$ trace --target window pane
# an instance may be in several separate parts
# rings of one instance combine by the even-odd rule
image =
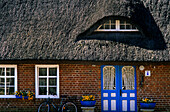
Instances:
[[[52,95],[57,95],[57,91],[56,93],[57,88],[55,87],[49,87],[49,94]]]
[[[131,29],[131,25],[126,25],[126,29]]]
[[[47,86],[47,78],[39,78],[39,85],[42,86]]]
[[[110,25],[105,25],[105,29],[110,29]]]
[[[52,86],[56,86],[57,85],[57,81],[56,78],[49,78],[49,85]]]
[[[14,76],[14,68],[6,68],[6,75],[9,76]]]
[[[120,19],[120,24],[123,25],[126,23],[125,21],[121,20]]]
[[[57,76],[57,68],[49,68],[49,76]]]
[[[103,25],[98,29],[104,29]]]
[[[116,29],[116,26],[115,25],[111,25],[111,29]]]
[[[1,88],[3,86],[5,86],[5,79],[4,78],[0,78],[0,84]]]
[[[131,66],[126,66],[122,68],[122,89],[125,90],[134,90],[134,68]]]
[[[47,87],[39,87],[39,95],[47,95]]]
[[[105,66],[103,69],[103,87],[104,85],[103,89],[106,90],[112,90],[116,89],[116,81],[115,72],[115,68],[111,66]]]
[[[104,23],[106,24],[110,24],[110,21],[109,20]]]
[[[120,25],[120,29],[125,29],[125,25]]]
[[[14,88],[15,87],[7,87],[7,93],[5,94],[10,95],[14,95],[14,91],[15,93]]]
[[[111,20],[111,24],[115,24],[117,22],[115,20]]]
[[[132,29],[136,29],[137,28],[133,25],[132,24]]]
[[[39,76],[47,76],[47,68],[39,68]]]
[[[126,24],[130,25],[130,23],[126,21]]]
[[[5,91],[4,87],[0,87],[0,95],[5,95]]]
[[[14,85],[14,78],[7,78],[7,80],[6,81],[8,82],[6,82],[7,86]]]
[[[6,68],[0,68],[0,76],[5,76],[5,71],[4,73],[5,69]]]

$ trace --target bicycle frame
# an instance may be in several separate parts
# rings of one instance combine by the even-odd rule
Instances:
[[[61,99],[59,107],[57,104],[56,106],[56,103],[50,100],[50,97],[49,97],[46,102],[48,102],[46,103],[50,105],[50,103],[57,112],[61,112],[62,108],[61,110],[63,103],[63,98]],[[51,109],[51,108],[50,107],[50,109]]]
[[[38,109],[38,112],[41,112],[41,108],[43,112],[45,108],[46,110],[48,107],[48,112],[53,111],[58,112],[62,112],[64,108],[65,109],[68,111],[70,111],[70,106],[68,109],[67,105],[72,105],[73,107],[76,111],[77,112],[77,106],[71,101],[65,100],[67,101],[63,101],[64,99],[65,97],[67,99],[67,95],[66,97],[63,96],[60,100],[61,100],[60,103],[56,103],[60,105],[56,105],[56,104],[53,100],[52,98],[51,100],[49,96],[48,99],[42,103],[40,105]],[[66,109],[65,107],[66,105]]]

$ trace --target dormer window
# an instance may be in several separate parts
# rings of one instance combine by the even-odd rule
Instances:
[[[116,20],[112,19],[114,20],[109,20],[103,24],[98,27],[96,31],[95,29],[96,32],[100,31],[98,32],[103,31],[101,32],[110,31],[108,32],[112,31],[110,32],[115,31],[139,31],[135,26],[124,20]]]

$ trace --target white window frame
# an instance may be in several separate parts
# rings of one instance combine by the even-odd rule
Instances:
[[[17,65],[0,65],[0,68],[5,68],[5,76],[0,76],[0,77],[4,77],[5,79],[5,94],[6,94],[6,86],[7,88],[6,83],[6,78],[12,78],[13,77],[15,81],[15,84],[14,82],[15,85],[14,86],[15,90],[14,88],[15,91],[14,92],[18,91],[17,90]],[[14,71],[15,75],[13,76],[6,76],[6,68],[14,68],[15,69],[15,73]],[[15,95],[5,95],[0,95],[0,98],[16,98]]]
[[[95,31],[96,32],[120,32],[118,31],[123,32],[132,32],[130,31],[135,32],[140,31],[137,29],[120,29],[120,20],[115,20],[115,25],[116,23],[115,27],[117,28],[113,29],[100,29],[101,26],[105,24],[105,23],[99,26]],[[114,23],[111,23],[111,20],[109,20],[109,28],[111,25],[112,24]]]
[[[47,97],[54,98],[59,98],[59,65],[35,65],[35,91],[36,89],[35,93],[35,97],[38,98],[49,98]],[[57,74],[56,79],[57,77],[57,95],[47,95],[49,94],[45,95],[39,95],[39,77],[38,73],[39,75],[38,71],[39,73],[39,68],[47,68],[47,76],[44,77],[47,77],[47,89],[48,87],[49,83],[48,85],[48,79],[51,77],[55,77],[53,76],[48,76],[49,72],[49,70],[48,72],[49,68],[53,68],[56,67],[57,69]],[[47,92],[48,94],[48,89]],[[42,75],[41,77],[43,77]]]

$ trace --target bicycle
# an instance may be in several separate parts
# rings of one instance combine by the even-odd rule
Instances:
[[[51,112],[51,106],[54,108],[55,112],[77,112],[77,107],[74,103],[70,101],[65,101],[67,102],[63,103],[63,99],[68,97],[64,96],[60,96],[62,97],[60,103],[60,105],[59,106],[54,103],[50,98],[50,97],[45,101],[41,103],[38,109],[38,112]]]

